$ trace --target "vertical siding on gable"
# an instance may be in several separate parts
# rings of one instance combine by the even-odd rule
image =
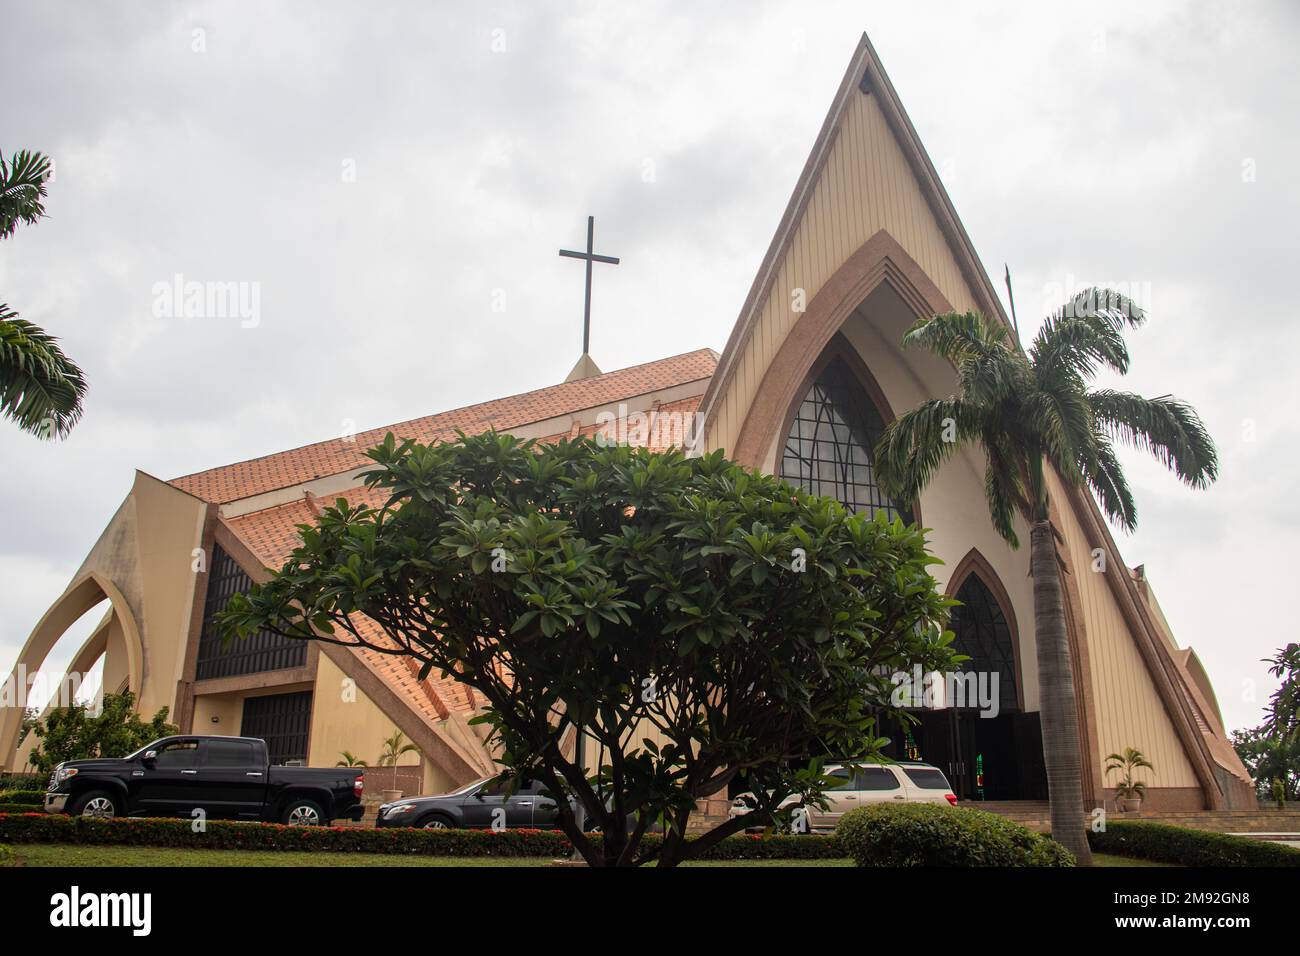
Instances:
[[[822,286],[847,259],[881,228],[899,242],[958,310],[974,309],[974,299],[942,232],[875,97],[854,90],[846,104],[832,148],[767,297],[758,307],[759,321],[736,357],[735,374],[716,406],[709,432],[711,447],[732,449],[749,407],[772,360],[799,318],[792,308],[793,290],[803,288],[805,303],[810,303]]]
[[[1082,605],[1089,653],[1091,690],[1097,707],[1098,743],[1101,758],[1130,746],[1142,751],[1154,766],[1154,771],[1140,771],[1138,778],[1155,787],[1198,787],[1199,782],[1120,609],[1103,574],[1093,571],[1092,549],[1102,544],[1089,542],[1058,480],[1053,477],[1050,491],[1059,507],[1062,527]],[[1113,786],[1116,777],[1103,778],[1106,786]],[[1119,555],[1109,554],[1106,560],[1119,561]]]

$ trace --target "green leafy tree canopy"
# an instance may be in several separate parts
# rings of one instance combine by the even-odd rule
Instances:
[[[1300,644],[1292,643],[1280,650],[1275,657],[1266,660],[1271,675],[1280,681],[1279,687],[1271,697],[1267,711],[1265,727],[1270,735],[1276,739],[1294,743],[1300,740]]]
[[[573,794],[604,839],[588,840],[565,799],[559,799],[560,826],[592,865],[677,864],[744,826],[742,818],[721,824],[696,840],[685,841],[686,822],[698,799],[718,793],[737,777],[759,797],[756,821],[781,819],[777,805],[790,794],[817,801],[824,781],[815,754],[869,761],[886,742],[875,733],[882,715],[902,713],[891,701],[893,672],[950,667],[949,601],[936,588],[922,530],[850,513],[832,499],[810,496],[778,479],[742,469],[717,453],[695,458],[581,441],[542,445],[492,433],[437,445],[387,440],[368,454],[378,465],[364,480],[384,501],[376,508],[340,500],[301,532],[303,542],[273,579],[232,600],[220,619],[230,635],[246,636],[265,628],[286,636],[364,646],[422,661],[422,673],[448,673],[479,691],[506,778],[538,779],[554,794]],[[652,821],[663,821],[665,839],[642,849],[642,837]],[[574,727],[584,729],[585,761],[574,757]]]
[[[167,722],[169,710],[164,706],[147,723],[135,712],[135,695],[129,691],[119,695],[105,694],[99,715],[92,714],[87,704],[75,701],[70,707],[55,709],[35,724],[32,731],[40,742],[30,755],[31,765],[46,773],[63,761],[101,757],[122,757],[155,740],[178,733],[177,727]]]
[[[1270,734],[1266,726],[1234,731],[1231,736],[1233,746],[1254,781],[1257,798],[1264,800],[1272,799],[1274,782],[1282,781],[1284,799],[1300,801],[1300,737],[1285,739]]]

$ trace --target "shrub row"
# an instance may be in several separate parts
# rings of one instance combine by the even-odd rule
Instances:
[[[1090,846],[1095,851],[1188,866],[1227,867],[1258,866],[1300,866],[1300,850],[1267,841],[1152,822],[1138,821],[1116,821],[1108,823],[1105,832],[1090,832],[1089,837]]]
[[[18,790],[35,790],[42,793],[47,785],[49,774],[0,774],[0,791]]]
[[[43,804],[45,790],[17,789],[9,790],[0,790],[0,803],[19,803],[39,805]]]
[[[497,856],[508,857],[564,855],[569,847],[561,832],[516,829],[495,833],[490,831],[378,829],[351,827],[298,827],[250,822],[209,820],[201,832],[194,832],[192,820],[165,818],[121,818],[102,820],[58,814],[0,814],[0,843],[40,843],[293,851],[307,850],[459,856]]]
[[[22,802],[0,802],[0,813],[16,813],[20,814],[37,812],[41,811],[41,804]]]
[[[474,830],[429,830],[405,828],[298,827],[248,822],[208,821],[203,832],[194,833],[190,819],[121,818],[102,820],[62,815],[0,813],[0,842],[182,847],[186,848],[385,853],[475,857],[558,857],[570,854],[572,846],[562,832],[512,828],[501,832]],[[739,835],[725,839],[705,853],[704,859],[813,859],[844,856],[832,837],[775,835]],[[642,845],[651,848],[660,837],[648,835]]]
[[[835,834],[841,848],[860,866],[929,866],[1068,867],[1076,865],[1073,855],[1058,843],[1009,820],[984,811],[931,804],[881,804],[854,809],[841,818]]]

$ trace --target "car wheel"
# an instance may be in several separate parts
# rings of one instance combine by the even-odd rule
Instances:
[[[454,825],[450,819],[445,816],[438,814],[434,814],[423,819],[417,826],[422,829],[443,830],[454,829]]]
[[[75,799],[69,811],[72,816],[81,816],[99,819],[108,819],[118,815],[117,807],[113,798],[109,793],[101,790],[87,792]]]
[[[282,822],[291,826],[317,826],[326,825],[325,815],[318,804],[309,800],[295,800],[288,804],[285,810]]]

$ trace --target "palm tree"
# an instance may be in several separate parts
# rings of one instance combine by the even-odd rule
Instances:
[[[1154,771],[1154,767],[1140,750],[1130,747],[1125,747],[1122,752],[1113,753],[1107,756],[1106,773],[1120,772],[1122,776],[1117,788],[1117,799],[1129,800],[1136,797],[1139,803],[1145,794],[1146,786],[1144,782],[1134,780],[1133,776],[1136,769],[1143,768]]]
[[[1091,860],[1084,824],[1079,726],[1055,540],[1059,536],[1051,521],[1047,477],[1050,467],[1067,487],[1089,487],[1110,519],[1126,531],[1136,526],[1137,509],[1114,449],[1117,442],[1149,452],[1192,488],[1204,488],[1217,477],[1218,465],[1214,444],[1193,408],[1169,396],[1150,399],[1132,393],[1091,387],[1091,381],[1102,367],[1123,375],[1131,364],[1122,331],[1144,323],[1146,314],[1124,295],[1090,288],[1045,320],[1026,354],[1009,339],[1006,327],[975,313],[947,313],[917,322],[904,336],[903,347],[921,346],[947,359],[957,368],[957,393],[925,402],[886,428],[875,454],[879,475],[886,488],[903,500],[915,500],[943,463],[964,445],[978,445],[986,459],[985,490],[994,528],[1014,547],[1020,546],[1013,524],[1017,514],[1029,524],[1043,744],[1054,836],[1086,866]]]
[[[383,749],[380,755],[377,766],[382,767],[388,766],[395,767],[399,758],[405,754],[419,751],[414,744],[405,741],[404,734],[398,730],[393,735],[383,741]]]
[[[349,751],[345,750],[340,752],[340,760],[336,763],[336,767],[345,767],[349,768],[366,766],[363,759],[356,756]]]
[[[405,741],[402,731],[395,731],[393,735],[383,740],[383,747],[376,766],[381,767],[392,767],[393,788],[396,788],[398,759],[406,753],[418,752],[418,748],[413,744]]]
[[[0,412],[24,430],[45,439],[66,436],[81,416],[86,384],[82,371],[59,347],[56,339],[34,324],[22,319],[6,304],[0,302]],[[24,150],[10,156],[8,162],[0,152],[0,239],[11,237],[19,224],[35,225],[45,214],[46,181],[50,173],[50,160],[42,154]]]

